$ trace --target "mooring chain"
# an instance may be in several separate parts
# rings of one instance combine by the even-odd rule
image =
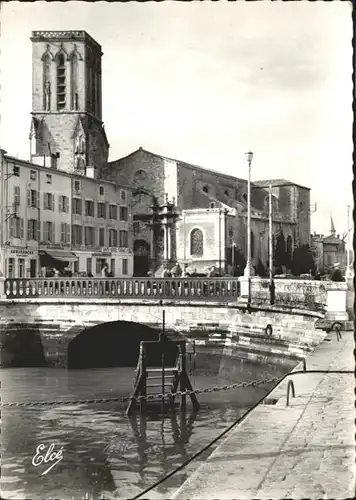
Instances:
[[[48,401],[26,402],[1,402],[0,407],[35,407],[59,405],[65,405],[90,404],[119,402],[123,403],[131,401],[152,400],[167,398],[172,398],[184,396],[189,396],[193,394],[202,394],[234,389],[241,388],[250,387],[267,384],[280,381],[282,379],[278,377],[272,377],[272,378],[240,383],[234,383],[229,385],[217,386],[209,388],[191,390],[179,391],[168,393],[162,393],[146,395],[115,398],[105,398],[81,400]]]

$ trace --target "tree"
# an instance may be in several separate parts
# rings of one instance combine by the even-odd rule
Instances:
[[[227,261],[231,266],[234,262],[234,268],[232,272],[234,276],[239,276],[243,274],[246,264],[246,260],[241,250],[237,246],[233,245],[233,246],[227,248],[226,254],[227,258]],[[232,252],[234,252],[234,259],[232,259]]]
[[[332,274],[331,276],[331,280],[337,282],[343,282],[344,280],[341,271],[339,269],[335,269]]]
[[[286,243],[283,231],[282,229],[276,239],[276,244],[274,258],[274,264],[277,269],[282,269],[283,273],[285,273],[286,269],[285,269],[288,264],[288,255],[286,249]]]
[[[291,269],[292,267],[292,272],[295,276],[299,276],[301,274],[305,274],[309,273],[314,274],[316,268],[311,249],[309,245],[305,244],[295,248],[293,254],[292,262]]]

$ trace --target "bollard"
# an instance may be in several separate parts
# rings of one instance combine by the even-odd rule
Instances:
[[[290,380],[288,381],[287,390],[287,397],[286,406],[289,406],[289,402],[290,388],[292,389],[292,396],[295,397],[295,391],[294,384],[292,380]]]
[[[339,342],[342,337],[341,332],[339,326],[335,326],[334,328],[336,333],[337,341]]]

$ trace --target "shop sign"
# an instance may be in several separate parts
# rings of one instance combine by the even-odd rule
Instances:
[[[24,256],[29,255],[33,255],[36,253],[32,250],[26,249],[11,249],[10,252],[10,254],[15,255],[22,255]]]
[[[110,257],[112,255],[111,252],[96,252],[91,255],[94,257]]]

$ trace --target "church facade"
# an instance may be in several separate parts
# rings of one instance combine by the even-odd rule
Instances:
[[[137,191],[137,204],[133,205],[134,235],[134,252],[145,254],[153,269],[158,270],[164,261],[185,263],[199,272],[204,272],[213,264],[223,273],[232,271],[234,248],[238,249],[246,257],[247,211],[247,180],[207,169],[178,160],[165,157],[140,148],[126,157],[109,163],[108,171],[112,181],[120,181],[133,186]],[[269,197],[268,188],[272,184],[273,243],[274,247],[278,235],[282,230],[286,240],[288,253],[292,254],[294,247],[310,243],[310,189],[282,179],[253,182],[251,188],[251,246],[252,262],[255,267],[260,263],[266,268],[268,264]],[[166,221],[166,226],[155,232],[149,222],[154,201],[160,206],[171,204],[176,212],[175,221]]]

